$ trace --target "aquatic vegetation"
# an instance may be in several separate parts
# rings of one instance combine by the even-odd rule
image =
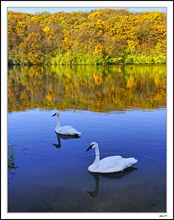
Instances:
[[[15,172],[18,167],[16,165],[15,150],[15,145],[8,145],[8,169],[9,173],[14,175],[16,174]],[[29,149],[25,147],[25,143],[21,148],[21,151],[25,154],[26,154],[26,150],[27,150]]]
[[[14,149],[15,145],[9,145],[8,148],[8,169],[9,173],[15,175],[16,173],[15,172],[17,168],[17,167],[15,163],[16,158],[15,157],[15,150]]]

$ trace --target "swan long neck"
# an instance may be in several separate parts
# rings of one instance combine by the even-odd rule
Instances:
[[[98,145],[95,149],[95,153],[96,157],[94,163],[98,163],[100,160],[99,148]]]
[[[57,116],[57,122],[56,129],[60,127],[60,116]]]

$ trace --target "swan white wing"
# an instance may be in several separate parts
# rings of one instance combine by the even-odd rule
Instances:
[[[61,127],[57,129],[56,130],[57,133],[68,135],[79,135],[82,133],[77,131],[77,130],[70,126],[64,126],[62,127]]]
[[[109,156],[111,157],[107,157],[99,161],[99,166],[94,170],[93,171],[93,172],[108,173],[123,171],[125,168],[129,167],[133,164],[137,162],[138,161],[134,158],[123,158],[120,156]]]

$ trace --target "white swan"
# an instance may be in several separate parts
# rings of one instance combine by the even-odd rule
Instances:
[[[56,133],[62,134],[65,135],[79,135],[82,133],[77,131],[77,130],[70,126],[66,126],[60,127],[60,114],[58,113],[56,113],[52,115],[53,116],[51,117],[56,116],[58,117],[57,121],[57,125],[55,129]]]
[[[113,156],[107,157],[101,160],[100,159],[99,152],[99,148],[97,143],[96,142],[92,142],[89,147],[86,151],[87,151],[93,148],[95,151],[96,157],[93,164],[88,167],[88,171],[92,172],[101,173],[110,173],[122,171],[128,167],[130,167],[137,162],[137,159],[133,158],[123,158],[120,156]]]

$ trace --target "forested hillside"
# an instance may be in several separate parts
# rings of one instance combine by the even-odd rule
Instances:
[[[98,11],[84,12],[72,12],[70,13],[60,12],[52,14],[45,12],[33,14],[24,13],[8,12],[8,63],[11,64],[125,64],[166,63],[166,16],[164,13],[156,12],[149,12],[133,13],[125,10],[103,9]]]

